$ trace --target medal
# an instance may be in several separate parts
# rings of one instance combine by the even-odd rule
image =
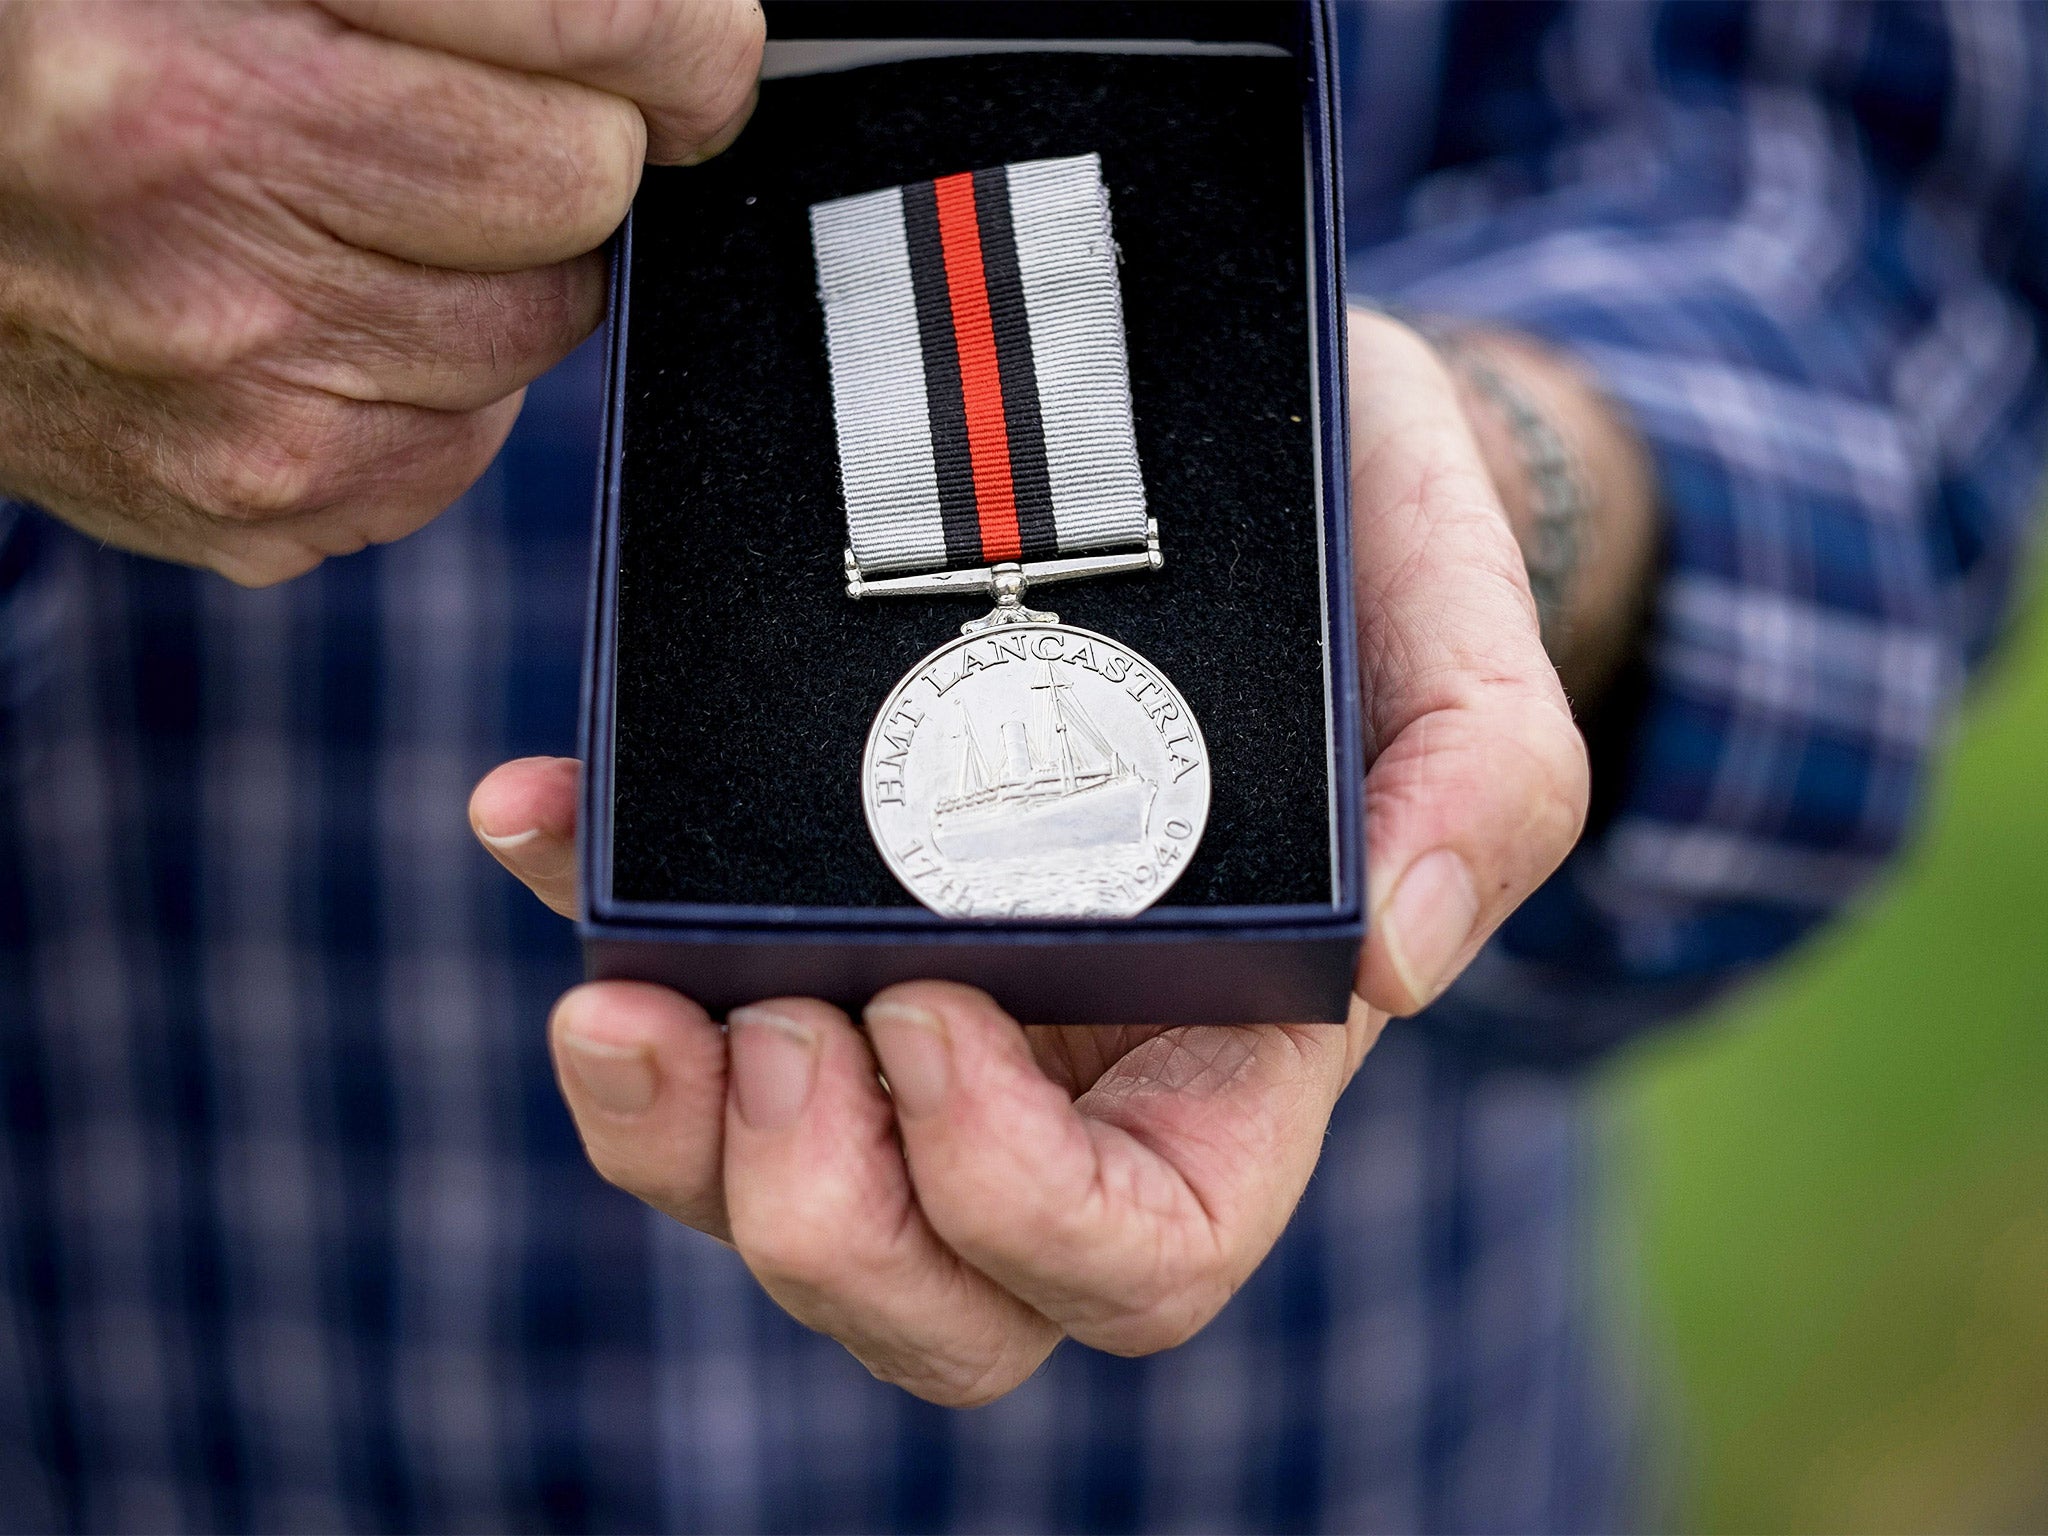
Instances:
[[[913,666],[879,708],[860,767],[865,816],[884,862],[917,900],[945,915],[981,917],[1109,917],[1141,912],[1180,875],[1201,837],[1211,796],[1207,751],[1190,708],[1169,680],[1131,648],[1026,605],[1033,587],[1163,566],[1157,524],[1147,516],[1134,434],[1114,242],[1098,156],[1090,155],[962,173],[814,205],[810,214],[825,322],[848,532],[845,587],[850,598],[954,593],[992,597],[995,608]]]

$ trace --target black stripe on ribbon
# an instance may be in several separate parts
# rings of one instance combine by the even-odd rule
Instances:
[[[1017,523],[1024,559],[1055,557],[1058,547],[1029,321],[1024,299],[1005,167],[975,171],[973,185],[984,276],[997,355]]]
[[[934,186],[927,181],[905,185],[901,190],[908,256],[919,330],[940,510],[948,565],[967,566],[982,564],[982,549],[960,371]]]

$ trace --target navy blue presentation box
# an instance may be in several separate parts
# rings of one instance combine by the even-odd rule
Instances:
[[[1337,1022],[1345,1017],[1364,927],[1363,755],[1347,497],[1346,368],[1332,17],[1326,4],[771,4],[760,107],[733,149],[699,167],[650,170],[615,246],[607,397],[583,711],[582,938],[591,977],[654,980],[721,1012],[764,996],[816,995],[853,1010],[885,984],[937,977],[981,986],[1025,1023]],[[960,919],[927,911],[892,878],[870,840],[860,800],[860,754],[876,710],[901,674],[991,605],[949,597],[850,601],[841,569],[846,533],[807,210],[815,202],[986,166],[1097,152],[1117,240],[1140,462],[1166,560],[1161,570],[1033,591],[1027,600],[1134,647],[1172,678],[1204,726],[1214,797],[1202,844],[1161,902],[1137,916],[1110,920]]]

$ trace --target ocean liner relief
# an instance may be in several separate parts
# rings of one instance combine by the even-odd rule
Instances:
[[[1045,696],[1036,735],[1024,718],[1001,721],[995,764],[983,752],[971,717],[963,710],[959,792],[934,804],[931,815],[932,842],[947,859],[966,861],[1013,856],[1020,845],[1042,852],[1099,849],[1143,843],[1157,786],[1119,755],[1073,695],[1072,685],[1059,679],[1046,662],[1043,680],[1032,687]]]

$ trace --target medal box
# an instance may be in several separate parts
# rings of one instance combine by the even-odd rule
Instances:
[[[671,984],[715,1011],[772,995],[819,995],[852,1009],[890,982],[933,976],[977,984],[1030,1023],[1332,1022],[1344,1017],[1363,927],[1362,759],[1345,485],[1344,341],[1330,15],[1317,4],[771,4],[760,107],[736,145],[702,167],[650,170],[616,248],[585,704],[581,932],[591,975]],[[1107,196],[1128,365],[1129,420],[1158,557],[1084,558],[1090,578],[1022,593],[1060,625],[1017,624],[962,643],[961,626],[1019,598],[977,569],[961,587],[876,598],[847,549],[851,500],[811,223],[814,208],[896,187],[964,188],[969,214],[994,168],[1010,168],[1028,291],[1033,271],[1022,169],[1093,157]],[[903,724],[885,719],[920,679],[935,699],[978,670],[1002,671],[1001,718],[948,714],[921,749],[953,793],[875,826],[873,756]],[[1034,882],[1052,865],[1152,903],[1127,916],[1045,916]],[[1008,916],[952,900],[948,858],[987,890],[1018,892]],[[1168,744],[1137,753],[1106,716],[1128,696]],[[1046,416],[1044,448],[1070,474],[1089,429]],[[1210,785],[1204,825],[1176,781],[1197,754]],[[987,292],[1001,333],[1004,270],[990,245]],[[893,427],[924,432],[924,400]],[[1040,389],[1056,358],[1040,337]],[[1200,731],[1162,723],[1185,707]]]

